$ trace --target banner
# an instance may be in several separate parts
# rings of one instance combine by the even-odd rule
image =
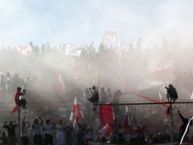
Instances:
[[[100,109],[99,112],[101,125],[103,125],[103,126],[110,123],[110,124],[113,123],[113,122],[115,118],[113,110],[112,104],[109,104],[105,105],[100,105]]]
[[[82,50],[77,47],[71,44],[66,44],[66,49],[65,54],[71,56],[80,56],[81,52],[81,51]]]

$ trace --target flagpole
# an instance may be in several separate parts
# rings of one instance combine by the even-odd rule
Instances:
[[[96,128],[96,111],[93,111],[93,116],[92,114],[93,118],[92,117],[93,123],[92,121],[93,125],[92,123],[93,128],[93,134],[94,142],[96,140],[96,136],[95,132]]]
[[[133,106],[145,105],[143,106],[148,105],[160,105],[171,104],[169,103],[174,104],[193,104],[193,102],[187,102],[189,101],[185,102],[160,102],[148,103],[150,102],[144,103],[112,103],[113,106],[124,106],[122,105],[128,106],[126,105]],[[94,105],[100,106],[103,105],[108,105],[110,104],[102,103],[98,103]]]
[[[170,133],[171,139],[170,139],[172,143],[174,141],[174,137],[173,132],[174,134],[173,130],[174,126],[173,115],[173,110],[172,103],[170,103]]]
[[[21,110],[19,105],[18,107],[18,145],[21,145],[21,132],[20,128],[21,124],[20,122],[21,114]]]

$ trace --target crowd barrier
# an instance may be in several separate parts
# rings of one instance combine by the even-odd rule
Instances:
[[[156,145],[180,145],[180,143],[178,142],[174,142],[172,143],[157,144],[153,144]],[[182,143],[182,145],[193,145],[193,142],[184,142],[186,143]]]
[[[89,145],[119,145],[117,144],[109,144],[105,143],[93,142],[89,142]]]
[[[117,144],[111,144],[105,143],[93,142],[89,142],[89,145],[119,145]],[[180,143],[176,142],[174,142],[172,143],[157,144],[151,144],[154,145],[180,145]],[[182,143],[182,145],[193,145],[193,142],[188,142],[186,143]],[[146,145],[144,144],[137,144],[140,145]],[[145,144],[148,145],[152,145],[150,144]]]

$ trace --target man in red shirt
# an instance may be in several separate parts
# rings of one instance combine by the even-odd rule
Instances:
[[[15,96],[15,104],[18,106],[23,106],[21,107],[25,108],[26,103],[25,99],[21,99],[20,96],[21,98],[24,94],[25,95],[26,90],[24,88],[23,91],[21,87],[17,87],[17,90]]]

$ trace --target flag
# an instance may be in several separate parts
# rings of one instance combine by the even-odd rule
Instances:
[[[160,101],[162,101],[162,97],[163,99],[161,92],[158,93]]]
[[[99,114],[100,112],[99,116],[100,114],[100,121],[102,126],[106,125],[107,124],[112,124],[114,122],[115,116],[113,110],[112,104],[107,104],[105,105],[100,105]]]
[[[154,103],[160,103],[159,99],[156,98],[151,96],[145,96],[135,92],[131,92],[134,94],[139,97],[147,100]],[[169,115],[170,111],[169,110],[169,105],[167,104],[161,104],[161,105],[165,111],[166,115]]]
[[[80,48],[77,47],[71,44],[66,44],[66,47],[65,54],[71,56],[80,56],[81,52]]]
[[[193,91],[190,97],[191,101],[193,98]]]
[[[65,93],[65,86],[64,81],[60,72],[57,72],[56,77],[56,90],[62,95],[66,94]]]
[[[72,121],[74,128],[76,124],[76,123],[83,118],[84,118],[83,112],[81,111],[80,106],[77,102],[77,98],[75,96],[74,101],[74,102],[72,106],[72,110],[70,116],[70,120]]]
[[[11,113],[14,113],[18,111],[18,106],[16,106],[12,109]]]
[[[30,46],[26,45],[20,45],[19,47],[18,45],[17,51],[23,55],[26,56],[31,56],[32,52],[32,48]]]
[[[130,130],[129,126],[128,113],[128,106],[126,106],[125,109],[125,114],[122,121],[122,127],[127,134]]]

